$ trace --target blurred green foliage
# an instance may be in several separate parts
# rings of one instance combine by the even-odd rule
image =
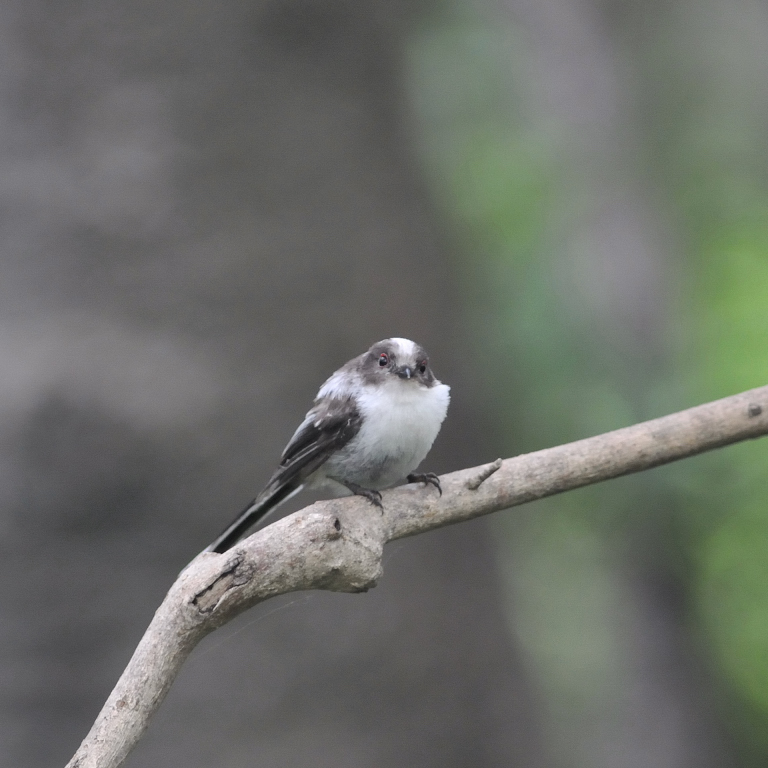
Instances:
[[[744,723],[736,723],[742,737],[754,740],[764,754],[768,755],[768,550],[768,498],[766,491],[768,456],[763,443],[741,445],[717,455],[710,472],[698,474],[696,488],[687,511],[693,518],[702,508],[714,516],[708,529],[697,539],[695,595],[700,616],[723,671],[754,711],[746,714]],[[768,381],[768,291],[768,204],[757,222],[748,210],[741,221],[733,221],[725,214],[701,222],[701,232],[693,234],[691,321],[695,328],[690,387],[701,400],[757,386]]]
[[[412,100],[420,129],[420,155],[456,244],[456,268],[463,277],[468,338],[488,379],[485,393],[498,413],[499,444],[509,455],[583,437],[768,383],[768,201],[763,132],[743,128],[756,114],[737,111],[750,97],[729,98],[729,80],[750,70],[689,37],[699,29],[678,10],[665,16],[623,52],[634,73],[633,96],[643,106],[631,114],[642,151],[640,168],[628,163],[615,173],[637,173],[660,216],[646,226],[664,228],[663,320],[655,337],[638,345],[577,282],[578,247],[569,240],[592,210],[602,177],[579,153],[569,128],[538,108],[527,62],[530,42],[504,13],[483,5],[445,3],[413,39],[409,50]],[[677,578],[688,600],[687,626],[711,669],[711,690],[748,763],[768,759],[768,443],[757,442],[733,447],[671,467],[548,500],[504,516],[498,522],[500,561],[514,616],[512,626],[538,674],[555,765],[591,765],[589,748],[574,752],[585,731],[615,719],[628,676],[626,628],[635,619],[619,571],[622,558],[649,539],[658,552],[650,557]],[[708,80],[715,67],[723,99],[713,98]],[[715,19],[707,29],[708,40],[719,33]],[[758,71],[750,86],[766,91]]]

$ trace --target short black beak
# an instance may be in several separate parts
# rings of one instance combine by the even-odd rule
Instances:
[[[410,367],[406,366],[398,369],[396,374],[401,378],[406,379],[410,379],[412,375],[412,371]]]

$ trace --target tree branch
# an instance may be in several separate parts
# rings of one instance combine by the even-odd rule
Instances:
[[[442,496],[429,486],[409,485],[385,493],[383,513],[359,497],[319,502],[257,532],[224,554],[203,553],[193,560],[173,584],[93,726],[67,768],[115,768],[122,764],[145,730],[150,719],[168,691],[185,659],[204,636],[254,605],[277,595],[299,590],[318,589],[358,593],[374,587],[382,572],[382,551],[387,542],[633,472],[637,472],[732,443],[768,434],[768,386],[646,422],[572,443],[442,476]]]

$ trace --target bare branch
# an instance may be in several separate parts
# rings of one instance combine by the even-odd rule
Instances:
[[[122,764],[143,733],[187,656],[203,637],[247,609],[273,596],[299,590],[318,589],[358,593],[374,586],[381,575],[384,543],[626,474],[641,471],[722,446],[768,433],[768,387],[763,387],[691,409],[584,440],[453,473],[441,477],[442,497],[430,488],[412,484],[385,493],[383,514],[360,497],[320,502],[260,530],[224,554],[203,553],[190,563],[172,586],[92,728],[66,768],[115,768]]]
[[[502,467],[503,462],[501,458],[497,458],[494,462],[479,468],[476,476],[466,481],[465,485],[470,490],[477,490],[483,482]]]

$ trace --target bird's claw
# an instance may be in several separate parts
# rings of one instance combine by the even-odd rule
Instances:
[[[363,496],[376,507],[383,511],[382,498],[381,493],[377,490],[361,488],[359,494]]]
[[[416,483],[421,482],[425,484],[434,486],[438,491],[441,497],[442,495],[442,491],[440,481],[438,475],[435,473],[431,472],[429,473],[411,473],[406,478],[409,483]]]
[[[377,490],[365,488],[355,483],[347,482],[343,484],[354,494],[362,496],[367,499],[370,503],[379,508],[383,512],[382,498],[381,493]]]

